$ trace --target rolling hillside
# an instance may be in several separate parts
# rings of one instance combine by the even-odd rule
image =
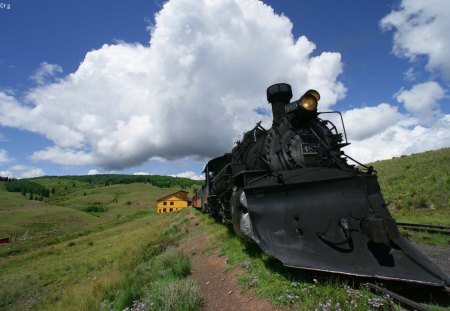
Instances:
[[[108,184],[82,181],[78,178],[58,177],[48,177],[30,180],[54,190],[48,199],[41,201],[29,199],[29,195],[23,195],[19,192],[6,192],[4,182],[0,182],[0,237],[11,236],[17,239],[14,243],[0,245],[0,310],[88,310],[97,309],[110,290],[116,299],[110,303],[118,305],[112,309],[122,310],[133,302],[127,293],[120,294],[122,289],[129,280],[127,276],[137,265],[151,260],[167,247],[156,252],[152,250],[152,243],[167,239],[169,245],[173,244],[166,234],[160,234],[169,228],[169,224],[182,215],[156,214],[156,199],[181,189],[178,184],[171,187],[158,187],[148,183]],[[186,189],[192,193],[195,185]],[[92,213],[88,207],[96,207]],[[148,246],[152,255],[148,256]]]

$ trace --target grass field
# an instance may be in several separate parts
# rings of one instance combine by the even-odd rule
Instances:
[[[0,261],[0,309],[19,310],[98,310],[103,304],[108,306],[107,310],[122,310],[144,295],[133,285],[137,276],[141,279],[146,277],[145,281],[153,280],[151,276],[140,274],[130,277],[139,265],[144,265],[150,261],[155,264],[154,254],[159,256],[160,252],[146,253],[146,247],[153,246],[155,242],[161,242],[161,232],[167,231],[167,226],[179,217],[183,218],[183,213],[159,215],[154,214],[137,219],[77,238],[50,246],[44,246],[32,252],[27,252],[22,255],[11,256]],[[163,235],[164,245],[168,246],[175,244],[175,240]],[[152,275],[160,273],[164,269],[154,270],[147,268],[147,273]],[[191,280],[186,282],[183,278],[181,282],[195,288],[196,284]],[[180,254],[173,250],[169,257],[182,258]],[[145,287],[145,283],[141,280],[139,284],[142,291]],[[187,278],[188,274],[184,268],[182,276]],[[200,304],[198,296],[193,303]],[[172,283],[178,286],[178,280]],[[175,278],[169,275],[168,280]],[[177,261],[171,265],[178,265]],[[165,251],[165,247],[159,251]]]
[[[158,237],[161,231],[178,216],[174,215],[160,215],[156,213],[156,199],[178,190],[180,188],[159,188],[149,184],[139,183],[122,185],[98,186],[56,178],[42,178],[37,181],[50,189],[55,186],[55,193],[48,200],[40,201],[31,200],[19,193],[5,192],[4,183],[0,181],[0,237],[11,236],[18,239],[15,243],[0,245],[0,309],[17,310],[86,310],[99,309],[102,302],[107,300],[113,309],[123,305],[119,298],[125,277],[138,265],[142,262],[142,249]],[[84,212],[88,206],[102,207],[103,212]]]
[[[377,171],[384,198],[389,202],[389,207],[394,216],[398,220],[417,223],[439,224],[450,226],[450,148],[438,150],[388,160],[371,163]]]

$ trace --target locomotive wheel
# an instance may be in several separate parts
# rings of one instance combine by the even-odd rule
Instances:
[[[253,236],[253,232],[252,225],[249,213],[248,213],[246,196],[244,191],[241,189],[234,192],[231,197],[230,204],[232,217],[232,221],[235,232],[246,240],[250,242],[255,243]]]

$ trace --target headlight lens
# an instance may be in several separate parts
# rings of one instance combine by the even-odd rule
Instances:
[[[305,109],[309,111],[313,111],[317,109],[317,101],[314,96],[303,95],[300,101],[300,105]]]
[[[299,101],[299,105],[308,111],[313,111],[317,110],[318,101],[320,100],[320,93],[315,90],[311,89],[310,89],[301,97]]]

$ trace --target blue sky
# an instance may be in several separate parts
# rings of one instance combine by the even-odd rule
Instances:
[[[341,110],[353,145],[346,148],[350,155],[365,162],[450,146],[450,113],[448,92],[450,77],[450,39],[445,30],[450,28],[450,10],[444,0],[362,1],[330,1],[185,0],[157,1],[96,1],[91,3],[75,1],[11,1],[0,2],[0,175],[19,177],[116,172],[121,173],[145,173],[199,177],[206,160],[231,150],[234,141],[260,119],[269,128],[271,117],[257,112],[270,108],[265,101],[265,89],[272,83],[289,82],[296,97],[309,88],[316,88],[322,95],[320,106],[323,110]]]

